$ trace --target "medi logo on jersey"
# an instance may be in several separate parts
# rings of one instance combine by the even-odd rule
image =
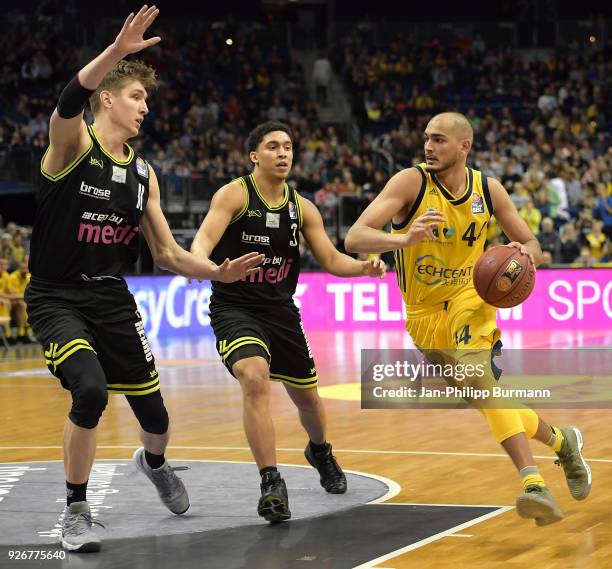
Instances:
[[[139,226],[124,225],[120,225],[123,219],[114,213],[108,214],[103,214],[92,212],[83,212],[82,218],[88,222],[81,222],[76,239],[80,242],[109,245],[114,244],[121,244],[128,245],[139,232]],[[108,220],[108,224],[102,225]]]
[[[287,278],[291,270],[293,261],[292,259],[285,259],[280,256],[274,256],[272,257],[266,257],[260,266],[255,269],[254,272],[242,278],[242,282],[247,282],[255,284],[260,284],[265,283],[273,285],[278,285]]]

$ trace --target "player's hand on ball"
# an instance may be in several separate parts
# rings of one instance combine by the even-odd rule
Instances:
[[[506,245],[506,247],[516,248],[517,249],[523,254],[527,255],[534,266],[535,268],[535,260],[533,255],[522,243],[518,242],[511,242]]]
[[[363,262],[362,270],[364,275],[380,278],[382,279],[385,276],[387,268],[383,260],[379,258],[372,258]]]
[[[427,239],[434,240],[435,236],[433,232],[433,229],[446,221],[444,215],[440,212],[431,210],[422,215],[415,220],[408,231],[405,235],[405,246],[411,246]]]

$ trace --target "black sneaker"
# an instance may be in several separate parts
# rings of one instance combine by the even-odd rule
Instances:
[[[309,443],[304,452],[306,458],[310,465],[317,469],[320,475],[320,481],[321,485],[328,493],[337,494],[342,494],[346,492],[347,488],[347,483],[346,478],[341,468],[332,453],[332,445],[326,442],[324,451],[314,453]]]
[[[279,472],[267,472],[262,476],[261,489],[262,495],[259,501],[257,510],[259,515],[271,523],[278,523],[290,519],[291,515],[288,503],[288,496],[285,482],[281,477]]]

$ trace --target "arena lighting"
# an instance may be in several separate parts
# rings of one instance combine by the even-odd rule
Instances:
[[[589,38],[589,42],[592,43],[596,43],[597,41],[597,37],[593,35],[592,34]]]
[[[226,45],[230,46],[234,43],[232,38],[227,38],[225,42],[226,44]]]

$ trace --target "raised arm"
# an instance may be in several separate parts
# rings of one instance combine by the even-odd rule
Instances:
[[[538,240],[533,234],[525,221],[519,214],[514,204],[505,189],[499,181],[490,177],[488,181],[493,208],[493,214],[498,221],[501,228],[511,241],[508,245],[509,246],[518,248],[522,252],[529,255],[533,263],[537,266],[542,262],[543,258],[541,248]]]
[[[208,255],[194,255],[181,248],[174,239],[160,206],[160,195],[158,182],[154,170],[149,167],[150,178],[149,197],[141,223],[143,231],[155,262],[159,266],[174,273],[191,278],[217,280],[225,282],[232,282],[241,278],[252,272],[252,269],[261,263],[264,256],[253,253],[248,254],[232,261],[226,260],[220,267],[208,259]]]
[[[144,40],[143,35],[157,17],[159,10],[154,6],[148,8],[145,4],[136,15],[130,13],[114,42],[99,55],[78,72],[76,76],[69,82],[60,95],[58,104],[51,117],[49,131],[50,146],[44,158],[42,168],[51,175],[59,173],[88,147],[89,139],[83,117],[83,112],[89,98],[96,90],[104,77],[113,67],[119,61],[130,53],[135,53],[159,42],[162,38],[156,37]]]
[[[362,253],[380,253],[400,249],[416,243],[426,238],[433,239],[432,226],[444,222],[444,216],[438,212],[430,212],[416,219],[407,234],[390,234],[380,230],[392,220],[401,223],[408,214],[410,209],[417,199],[422,182],[422,177],[416,168],[410,168],[395,174],[388,182],[382,191],[365,210],[348,232],[345,241],[346,251]]]
[[[383,278],[385,271],[385,263],[380,259],[370,259],[366,261],[359,261],[338,251],[331,242],[325,230],[322,218],[316,206],[308,200],[299,196],[303,220],[302,232],[315,258],[324,270],[336,276],[347,277],[365,275]]]

